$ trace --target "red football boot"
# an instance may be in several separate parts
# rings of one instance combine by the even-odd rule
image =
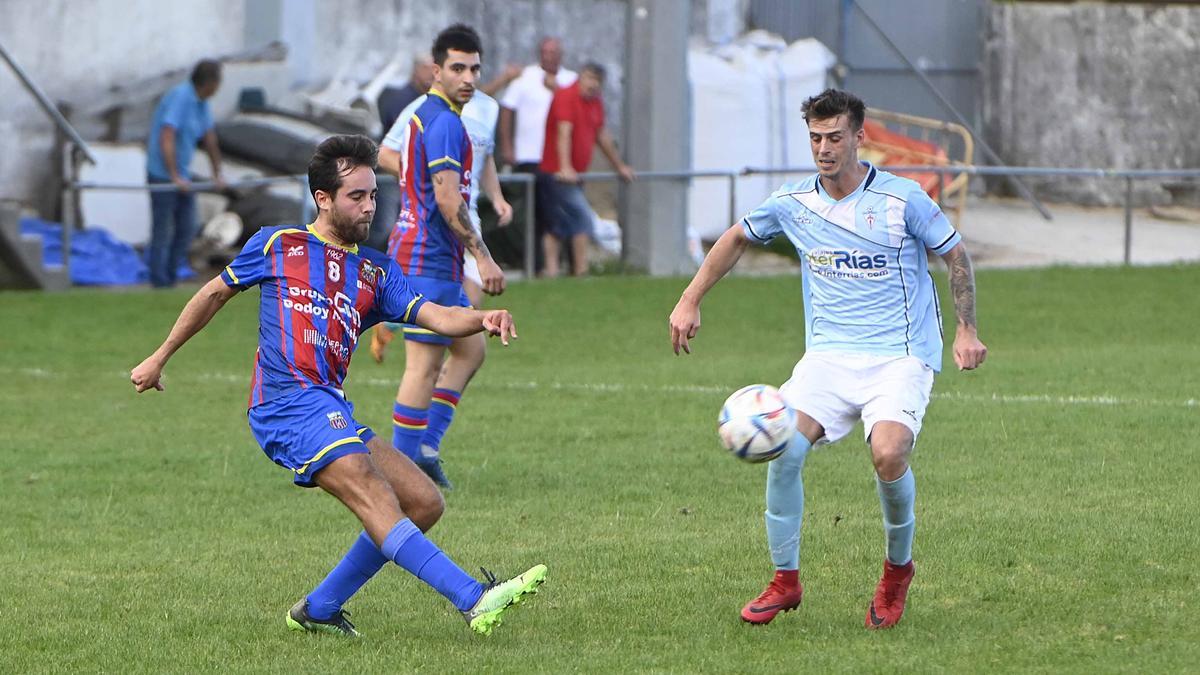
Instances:
[[[866,615],[865,626],[869,629],[880,629],[889,628],[898,623],[904,611],[907,593],[915,571],[914,563],[910,560],[906,565],[895,565],[885,559],[884,564],[884,571]]]
[[[769,623],[777,614],[795,609],[800,605],[803,590],[798,580],[798,572],[794,570],[777,570],[774,579],[760,595],[744,607],[741,611],[741,617],[743,621],[754,624],[763,625]]]

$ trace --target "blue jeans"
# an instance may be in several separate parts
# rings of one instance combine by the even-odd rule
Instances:
[[[196,230],[195,194],[191,192],[166,191],[150,193],[152,217],[152,227],[147,258],[151,284],[156,287],[169,287],[175,284],[179,267],[187,263],[187,254]],[[147,181],[151,184],[169,184],[171,180],[148,176]]]
[[[538,189],[543,192],[547,231],[560,240],[566,242],[576,235],[585,234],[590,236],[593,232],[592,211],[584,193],[582,184],[561,182],[552,176],[542,175],[546,178],[538,184]]]

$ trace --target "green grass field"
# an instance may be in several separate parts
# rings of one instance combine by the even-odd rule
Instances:
[[[626,277],[515,285],[498,303],[514,310],[521,338],[512,348],[492,347],[489,361],[465,397],[443,452],[456,487],[432,538],[470,571],[482,565],[508,575],[545,561],[552,576],[542,591],[487,638],[473,635],[446,601],[396,567],[389,567],[347,606],[366,639],[356,642],[287,632],[283,613],[337,561],[359,530],[352,516],[327,495],[292,487],[289,474],[265,459],[246,427],[244,406],[256,334],[257,296],[237,298],[167,366],[167,392],[134,395],[127,372],[162,340],[188,293],[78,291],[62,294],[0,294],[0,410],[0,672],[193,672],[205,670],[296,672],[769,672],[1194,672],[1200,662],[1200,573],[1200,498],[1194,473],[1200,436],[1200,265],[1151,269],[1061,269],[979,273],[981,334],[991,353],[982,371],[940,375],[914,461],[918,484],[917,573],[903,623],[888,633],[867,632],[861,622],[884,555],[880,518],[868,456],[859,434],[810,455],[805,471],[807,503],[801,566],[805,604],[765,628],[742,625],[737,612],[771,577],[762,523],[764,468],[729,458],[715,440],[715,416],[726,394],[747,383],[784,381],[804,348],[797,278],[733,278],[718,286],[704,305],[705,324],[690,358],[671,355],[665,320],[685,280]],[[362,421],[390,435],[390,406],[403,360],[398,342],[382,367],[361,353],[346,385]]]

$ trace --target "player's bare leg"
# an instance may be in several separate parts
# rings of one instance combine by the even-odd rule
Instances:
[[[381,545],[395,524],[406,517],[400,506],[396,493],[382,472],[378,469],[372,456],[366,453],[357,453],[342,457],[330,463],[314,477],[320,487],[343,503],[361,522],[368,535],[377,545]]]
[[[385,474],[378,467],[370,454],[356,453],[335,459],[314,477],[318,485],[341,501],[357,516],[381,556],[402,567],[442,594],[460,610],[471,629],[486,634],[499,623],[502,612],[536,590],[546,577],[545,565],[537,565],[525,573],[504,582],[498,582],[490,573],[486,584],[476,580],[466,573],[420,531],[417,525],[402,511],[399,498]],[[312,621],[307,610],[307,600],[302,600],[288,614],[288,624],[295,630],[323,630],[357,636],[357,631],[345,620],[345,611],[339,611],[334,620]],[[405,486],[421,486],[421,480],[403,465],[404,457],[389,465],[398,472],[395,477]],[[376,444],[376,451],[381,458],[392,451]]]
[[[482,333],[462,338],[457,338],[453,340],[449,348],[449,356],[445,361],[437,379],[436,388],[463,391],[485,361],[486,355],[486,339]]]
[[[798,578],[800,531],[803,513],[803,486],[801,474],[804,460],[811,445],[825,434],[824,428],[807,414],[797,410],[797,433],[783,454],[768,464],[765,520],[772,563],[776,569],[774,578],[760,595],[743,607],[740,618],[751,624],[767,624],[781,612],[790,611],[800,606],[803,590]]]
[[[486,353],[486,339],[480,334],[452,340],[449,350],[449,355],[444,362],[433,390],[428,413],[428,425],[419,445],[419,457],[415,460],[418,467],[443,489],[448,490],[454,488],[442,468],[440,449],[443,437],[453,421],[459,401],[467,385],[484,361]]]
[[[374,467],[380,472],[391,487],[403,512],[407,514],[422,532],[428,532],[440,518],[444,511],[445,503],[441,493],[427,475],[405,456],[380,437],[375,436],[367,444]]]
[[[550,278],[559,277],[559,269],[561,252],[559,239],[554,235],[547,232],[543,237],[544,263],[543,276]]]
[[[477,309],[482,307],[484,300],[484,293],[482,287],[472,279],[464,276],[462,284],[465,292],[472,307]]]
[[[870,430],[870,444],[873,462],[876,472],[887,544],[887,555],[884,562],[883,573],[867,612],[865,622],[867,628],[876,629],[889,628],[899,621],[904,611],[908,588],[915,571],[911,556],[913,533],[915,526],[914,504],[915,500],[915,483],[908,462],[915,440],[913,433],[905,424],[891,421],[879,421]]]
[[[572,264],[572,276],[586,276],[589,270],[589,264],[588,259],[589,251],[590,235],[586,233],[581,233],[572,236],[571,240]]]

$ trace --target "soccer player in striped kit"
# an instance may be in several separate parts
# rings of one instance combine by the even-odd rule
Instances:
[[[483,582],[470,577],[423,534],[441,517],[445,505],[436,486],[411,461],[354,419],[354,409],[341,386],[362,331],[383,320],[406,321],[446,335],[465,336],[487,331],[506,343],[517,334],[506,310],[483,311],[434,304],[413,289],[396,263],[380,252],[363,246],[375,208],[377,147],[363,136],[334,136],[321,144],[308,167],[309,183],[319,216],[307,227],[268,227],[254,234],[234,261],[189,300],[164,343],[132,371],[131,380],[138,392],[163,388],[161,373],[169,358],[240,291],[260,286],[259,345],[255,356],[248,413],[251,430],[268,458],[291,471],[296,485],[320,488],[336,497],[360,519],[364,530],[327,578],[288,612],[286,622],[290,629],[359,635],[342,608],[346,601],[389,561],[405,568],[451,601],[476,633],[490,633],[505,610],[541,585],[547,571],[543,564],[507,581],[498,583],[489,572]]]
[[[505,290],[505,278],[470,219],[470,204],[474,157],[471,139],[461,119],[463,107],[472,98],[481,67],[481,47],[478,35],[469,27],[458,23],[440,32],[433,44],[434,80],[426,100],[409,119],[405,152],[400,157],[401,208],[387,251],[400,265],[417,291],[442,305],[470,307],[471,303],[464,289],[464,252],[469,252],[475,260],[484,293],[497,296]],[[460,361],[481,363],[483,353],[477,339],[449,336],[411,323],[403,328],[406,360],[404,373],[395,398],[393,443],[439,485],[448,489],[451,484],[443,471],[436,443],[422,442],[429,438],[440,439],[452,421],[462,390],[435,388],[447,349]],[[469,374],[460,383],[464,388]]]
[[[777,572],[765,590],[741,610],[743,621],[766,624],[780,612],[798,608],[803,590],[798,579],[801,523],[804,503],[801,469],[811,446],[835,442],[848,434],[859,419],[863,421],[875,471],[886,542],[883,574],[867,609],[865,624],[868,629],[888,628],[900,621],[915,568],[912,561],[916,488],[909,459],[922,424],[935,373],[941,369],[942,343],[941,316],[934,283],[928,271],[927,250],[941,256],[948,265],[957,321],[953,352],[956,365],[966,371],[982,365],[987,349],[977,336],[973,269],[962,239],[932,200],[912,181],[881,171],[857,158],[864,137],[865,104],[851,93],[830,89],[804,102],[802,108],[818,173],[798,183],[785,185],[719,238],[668,318],[674,351],[690,353],[690,341],[700,328],[700,302],[709,289],[730,270],[750,243],[765,243],[779,235],[787,236],[801,257],[806,350],[780,394],[797,413],[797,433],[788,449],[768,466],[765,521],[770,555]]]

